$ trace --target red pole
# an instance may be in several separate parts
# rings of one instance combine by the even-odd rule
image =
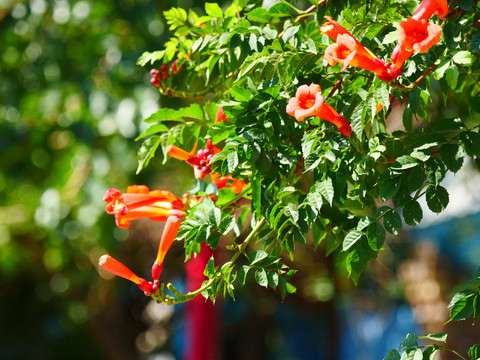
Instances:
[[[219,322],[218,319],[218,306],[215,306],[210,300],[206,300],[202,295],[198,295],[193,299],[185,304],[186,342],[186,350],[184,360],[219,360],[218,331]],[[206,245],[201,243],[201,250],[197,257],[189,260],[186,264],[186,281],[187,291],[192,291],[198,289],[206,278],[203,274],[205,267],[214,252]]]

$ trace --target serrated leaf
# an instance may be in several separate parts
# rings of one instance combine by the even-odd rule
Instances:
[[[480,344],[475,344],[469,349],[468,354],[469,358],[472,360],[476,360],[480,359]]]
[[[247,274],[250,269],[250,267],[246,265],[242,265],[238,271],[237,275],[240,283],[242,286],[245,285],[246,279]]]
[[[368,261],[368,257],[364,250],[360,246],[353,249],[348,255],[346,261],[346,267],[349,275],[354,283],[357,284],[360,276],[363,272],[366,266]]]
[[[446,70],[450,67],[451,63],[450,60],[444,60],[443,62],[439,64],[434,72],[434,78],[437,80],[439,80],[444,77]]]
[[[383,38],[382,44],[388,44],[393,43],[397,41],[397,38],[398,30],[394,30],[385,35],[384,40]]]
[[[370,217],[366,216],[362,218],[358,222],[356,230],[362,231],[372,223],[372,219]]]
[[[353,230],[347,234],[343,242],[343,251],[345,251],[352,247],[355,243],[361,239],[364,234],[363,232],[357,230]]]
[[[423,217],[423,212],[421,207],[419,203],[415,200],[411,200],[407,202],[403,208],[403,216],[406,223],[411,226],[417,226],[421,221]]]
[[[416,349],[413,357],[413,360],[422,360],[423,358],[423,354],[421,350],[422,349]]]
[[[445,333],[438,333],[436,334],[429,334],[421,336],[419,336],[419,338],[431,340],[442,342],[446,342],[447,338],[447,334]]]
[[[451,171],[455,173],[463,166],[464,156],[463,152],[458,144],[443,144],[440,149],[440,155],[447,168]]]
[[[467,66],[471,66],[475,60],[475,56],[468,51],[458,51],[452,58],[453,61],[458,64]]]
[[[268,257],[268,253],[262,250],[258,250],[260,251],[256,251],[249,257],[251,264],[252,265],[253,265]]]
[[[472,131],[461,132],[460,137],[462,147],[467,155],[474,157],[475,156],[480,156],[480,134],[477,133]]]
[[[435,185],[438,185],[442,181],[445,176],[446,172],[443,162],[440,159],[436,158],[432,158],[427,161],[424,163],[425,172],[427,179]]]
[[[286,30],[285,31],[282,37],[283,42],[286,43],[299,31],[300,27],[301,26],[294,26],[290,27]]]
[[[386,230],[390,233],[394,235],[398,235],[400,232],[402,228],[402,223],[400,215],[395,211],[393,210],[385,214],[384,218],[384,225]]]
[[[478,32],[472,36],[472,39],[470,43],[470,48],[471,52],[475,53],[479,53],[480,51],[480,32]]]
[[[323,204],[323,202],[321,194],[315,191],[316,192],[311,192],[307,194],[307,198],[310,205],[314,211],[318,214]]]
[[[294,224],[298,223],[299,215],[298,209],[295,206],[294,204],[290,203],[285,207],[285,210],[291,219]]]
[[[408,333],[404,338],[401,343],[399,349],[400,351],[404,351],[412,347],[413,346],[417,345],[417,337],[415,333]]]
[[[393,170],[404,170],[409,169],[418,165],[417,160],[412,157],[408,155],[404,155],[399,157],[391,164],[390,168]]]
[[[295,188],[291,186],[289,186],[282,188],[277,194],[276,198],[279,200],[280,200],[284,197],[296,191],[296,189]]]
[[[157,149],[161,142],[161,138],[158,134],[145,140],[139,150],[137,156],[138,161],[137,174],[148,165],[149,161],[154,157]]]
[[[429,185],[426,191],[426,201],[428,206],[431,211],[438,213],[442,212],[447,206],[449,202],[449,196],[447,190],[441,186],[437,186]]]
[[[206,14],[212,17],[217,18],[222,18],[223,16],[223,12],[221,8],[218,4],[219,3],[205,3],[205,10]]]
[[[268,286],[268,280],[266,271],[262,268],[263,269],[257,269],[255,272],[255,279],[257,283],[261,286],[266,287]]]
[[[395,349],[390,349],[392,350],[389,350],[385,357],[384,356],[383,360],[400,360],[400,356],[399,352]]]
[[[472,295],[460,298],[450,309],[450,321],[457,321],[464,320],[473,315],[473,303],[474,297],[472,293]]]
[[[382,200],[384,200],[393,199],[394,197],[397,193],[400,187],[401,183],[401,179],[397,178],[390,180],[382,183],[379,190],[380,196]]]
[[[317,182],[316,185],[317,191],[328,201],[330,205],[332,205],[334,196],[334,189],[332,181],[330,178],[325,178],[327,179],[321,182]]]
[[[232,151],[227,154],[227,160],[228,172],[232,173],[235,170],[239,163],[238,155],[236,151]]]
[[[367,227],[367,239],[369,246],[372,250],[377,251],[381,249],[384,243],[386,237],[386,233],[384,228],[381,223],[376,222],[371,224]]]
[[[379,83],[381,84],[375,88],[373,92],[375,99],[386,109],[388,109],[390,104],[389,93],[387,86],[383,83]]]
[[[415,191],[421,187],[425,181],[425,175],[423,171],[420,167],[415,167],[410,170],[407,180],[407,186],[409,191],[411,192]]]
[[[456,65],[452,65],[446,70],[445,75],[445,79],[447,83],[448,86],[453,90],[455,90],[457,84],[459,73],[458,67]]]

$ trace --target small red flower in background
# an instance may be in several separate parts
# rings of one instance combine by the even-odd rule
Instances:
[[[401,22],[398,34],[398,39],[399,43],[395,48],[392,54],[392,61],[394,64],[395,68],[401,68],[405,62],[414,52],[425,53],[434,45],[440,41],[442,32],[441,27],[435,24],[431,24],[425,20],[417,20],[413,18],[409,18]]]
[[[217,113],[215,119],[215,123],[217,123],[223,121],[228,121],[228,119],[224,113],[223,108],[220,106],[217,111]]]
[[[167,154],[172,157],[181,160],[185,161],[189,164],[194,168],[194,172],[195,178],[204,179],[206,175],[210,174],[212,171],[208,165],[213,156],[221,151],[215,147],[209,138],[206,143],[206,148],[198,150],[196,155],[193,154],[195,147],[190,153],[174,145],[169,145],[167,148]]]
[[[351,134],[351,125],[329,105],[324,103],[320,86],[317,84],[311,84],[310,86],[302,85],[297,89],[295,97],[291,98],[288,103],[286,109],[287,114],[295,117],[298,122],[309,116],[317,116],[334,124],[343,135],[349,137]]]
[[[328,46],[325,52],[324,58],[331,66],[335,66],[338,62],[342,64],[342,71],[351,66],[364,69],[375,73],[380,80],[389,82],[399,76],[400,72],[391,68],[391,66],[375,56],[371,51],[367,49],[350,33],[330,17],[324,16],[329,21],[320,27],[320,31],[336,42]]]
[[[423,20],[421,19],[427,20],[434,14],[438,16],[439,18],[444,19],[449,11],[448,4],[448,0],[424,0],[414,14],[412,18],[416,20]]]
[[[182,201],[171,193],[167,191],[162,191],[158,190],[150,191],[148,187],[143,185],[128,186],[126,193],[122,193],[118,190],[113,188],[109,189],[104,196],[104,200],[107,204],[105,209],[107,213],[115,215],[116,225],[121,228],[130,228],[130,220],[145,218],[155,221],[166,221],[168,217],[172,215],[182,218],[186,215],[184,211],[184,205]]]

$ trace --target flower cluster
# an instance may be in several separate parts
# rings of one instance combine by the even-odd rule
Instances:
[[[155,69],[150,70],[150,74],[152,77],[150,81],[151,84],[156,87],[160,87],[161,83],[161,79],[167,79],[168,77],[168,66],[165,64],[163,64],[160,69],[161,70]]]
[[[163,263],[165,256],[172,244],[180,228],[181,220],[175,216],[169,216],[167,219],[160,243],[156,259],[153,264],[151,272],[152,276],[152,281],[148,281],[138,276],[126,266],[111,256],[106,254],[100,257],[99,264],[102,268],[111,273],[131,281],[137,285],[144,292],[146,296],[150,296],[158,291],[160,282],[159,280],[163,267]]]
[[[198,150],[196,155],[193,154],[195,147],[190,153],[174,145],[169,145],[167,148],[167,154],[172,157],[176,159],[185,161],[189,164],[194,168],[194,172],[195,178],[199,179],[203,179],[212,172],[211,168],[209,167],[209,163],[212,157],[217,153],[221,151],[215,147],[209,138],[206,143],[206,148]]]
[[[150,191],[148,187],[143,185],[128,186],[126,193],[122,193],[118,190],[114,188],[108,189],[104,196],[104,201],[107,202],[106,208],[106,212],[115,216],[117,226],[121,228],[130,228],[130,220],[145,218],[155,221],[166,221],[169,216],[175,216],[179,218],[185,217],[184,206],[183,202],[177,197],[170,192],[157,190]]]
[[[413,16],[401,22],[397,38],[399,43],[395,48],[391,57],[392,63],[387,63],[377,57],[369,50],[362,45],[356,38],[340,25],[331,18],[326,16],[328,22],[320,27],[320,31],[336,42],[328,46],[325,52],[324,58],[332,67],[338,63],[342,63],[342,71],[351,66],[364,69],[375,73],[380,80],[389,82],[397,78],[402,72],[402,68],[405,62],[414,52],[425,53],[435,44],[439,42],[441,35],[441,29],[438,25],[428,23],[427,19],[432,15],[436,14],[443,19],[447,14],[449,10],[447,0],[424,0]]]

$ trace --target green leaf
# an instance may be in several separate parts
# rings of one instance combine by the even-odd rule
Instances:
[[[148,123],[152,122],[161,121],[184,121],[184,118],[191,118],[203,120],[204,117],[202,108],[198,104],[194,103],[188,107],[182,108],[177,110],[169,108],[162,108],[143,121]]]
[[[404,170],[409,169],[418,165],[417,161],[412,157],[408,155],[404,155],[399,157],[391,164],[390,168],[394,170]]]
[[[404,351],[412,347],[417,345],[417,337],[415,333],[408,333],[404,338],[401,343],[399,349],[400,351]]]
[[[372,223],[372,219],[370,217],[366,216],[362,218],[358,222],[356,230],[362,231]]]
[[[393,43],[397,41],[397,38],[398,30],[394,30],[385,35],[384,40],[383,38],[382,44],[388,44]]]
[[[270,272],[267,272],[268,285],[272,288],[275,289],[278,285],[279,281],[279,277],[277,272],[273,271],[268,271]]]
[[[373,92],[374,94],[375,99],[386,109],[388,109],[390,104],[389,93],[388,89],[386,84],[382,82],[380,85],[375,88]]]
[[[447,168],[451,171],[455,173],[462,167],[464,159],[464,155],[461,147],[457,144],[443,144],[440,149],[440,155]]]
[[[397,193],[400,187],[401,183],[401,179],[397,178],[393,179],[382,183],[380,187],[380,191],[379,191],[381,199],[384,200],[393,199],[394,197]]]
[[[284,197],[296,191],[294,187],[290,186],[289,186],[282,188],[277,194],[276,198],[279,200],[280,200]]]
[[[349,275],[354,283],[354,284],[358,284],[358,281],[360,276],[364,270],[366,266],[368,261],[368,257],[365,251],[364,251],[361,246],[353,249],[348,255],[346,261],[346,267]]]
[[[423,358],[423,354],[421,350],[422,349],[416,349],[414,355],[413,360],[422,360]]]
[[[452,58],[453,61],[458,64],[467,66],[471,66],[473,63],[476,57],[468,51],[459,51],[459,52],[455,54]]]
[[[211,277],[215,274],[214,258],[212,256],[208,261],[206,265],[204,270],[204,274],[205,276],[210,278]]]
[[[255,251],[254,253],[250,255],[249,260],[250,258],[251,265],[253,265],[268,257],[268,253],[262,250],[258,250],[260,251]]]
[[[330,205],[332,205],[334,196],[334,189],[332,181],[330,178],[325,178],[327,179],[321,182],[317,182],[316,185],[317,191],[328,201]]]
[[[307,199],[313,211],[317,213],[318,214],[323,204],[323,202],[321,194],[315,191],[316,192],[311,192],[307,194]]]
[[[246,279],[247,274],[250,269],[250,267],[246,265],[242,265],[238,271],[238,273],[237,273],[239,281],[242,286],[245,285]]]
[[[393,349],[389,350],[385,357],[384,356],[383,360],[400,360],[400,358],[401,358],[399,353],[396,349]]]
[[[429,185],[426,191],[426,201],[428,206],[431,211],[438,213],[442,212],[447,206],[449,202],[449,196],[447,190],[441,186],[437,186]]]
[[[155,155],[157,149],[161,142],[161,138],[158,134],[145,140],[139,150],[137,155],[138,161],[138,166],[136,171],[137,175],[141,170],[147,166],[149,162]]]
[[[356,242],[361,239],[364,234],[363,232],[356,230],[354,230],[349,233],[346,236],[343,243],[343,251],[345,251],[347,250],[354,245],[355,245]]]
[[[291,26],[293,27],[289,27],[287,30],[286,29],[282,37],[282,41],[285,43],[286,43],[299,31],[300,27],[301,26]]]
[[[474,308],[473,307],[473,303],[475,292],[468,292],[470,293],[465,292],[466,296],[459,298],[453,305],[450,310],[450,321],[457,321],[464,320],[471,316],[472,316]]]
[[[393,210],[388,212],[387,212],[384,217],[384,225],[386,230],[390,233],[394,235],[398,235],[400,232],[402,228],[402,223],[400,215],[395,211]]]
[[[421,221],[423,217],[423,213],[422,209],[420,205],[417,201],[412,199],[412,200],[408,201],[403,208],[403,216],[406,223],[411,226],[417,226]]]
[[[460,137],[461,143],[464,150],[466,154],[473,157],[476,156],[480,156],[480,134],[477,133],[472,131],[461,132]]]
[[[445,333],[438,333],[436,334],[428,334],[423,336],[419,336],[419,338],[431,340],[442,342],[446,342],[447,338],[447,334]]]
[[[376,222],[371,224],[367,227],[367,239],[369,246],[372,250],[377,251],[381,249],[384,243],[386,237],[386,233],[384,228],[381,223]]]
[[[255,279],[257,283],[261,286],[266,287],[268,286],[268,280],[266,271],[262,268],[263,269],[257,269],[255,272]]]
[[[451,64],[450,60],[445,60],[438,66],[434,72],[434,78],[437,80],[439,80],[444,77],[444,75],[446,71],[450,66]]]
[[[423,171],[420,167],[415,167],[410,170],[407,181],[407,186],[409,191],[412,192],[417,190],[422,186],[425,181],[425,175]]]
[[[476,360],[480,359],[480,344],[475,344],[469,349],[468,354],[469,358],[472,360]]]
[[[474,0],[458,0],[458,4],[461,9],[465,11],[470,11],[471,8],[474,3]]]
[[[299,214],[298,210],[295,206],[294,204],[290,203],[285,207],[285,210],[291,219],[293,223],[297,224],[297,223],[299,219]]]
[[[427,161],[426,161],[424,166],[426,175],[428,180],[429,180],[435,185],[439,185],[445,176],[446,172],[443,162],[440,159],[436,158],[432,158]]]
[[[470,43],[470,50],[474,53],[479,53],[480,51],[480,32],[478,32],[472,36],[472,39]]]
[[[136,141],[145,137],[152,135],[156,133],[162,132],[169,131],[169,129],[166,125],[162,124],[157,124],[150,126],[144,133],[138,136],[135,140]]]
[[[231,173],[235,170],[239,163],[238,154],[236,151],[232,151],[228,153],[227,158],[228,172]]]
[[[471,96],[469,99],[469,104],[472,110],[473,110],[478,113],[480,113],[480,96]],[[480,33],[478,34],[479,36],[480,34]]]
[[[453,90],[455,90],[457,84],[459,73],[458,67],[456,65],[452,65],[446,70],[445,74],[445,78],[448,86]]]
[[[205,10],[206,14],[212,17],[217,18],[222,18],[223,16],[223,12],[221,8],[218,4],[219,3],[205,3]]]

